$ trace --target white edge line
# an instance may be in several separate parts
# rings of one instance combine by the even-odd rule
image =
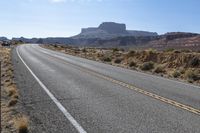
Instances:
[[[17,51],[17,55],[18,55],[20,59],[29,71],[39,84],[49,96],[57,106],[60,110],[71,123],[77,130],[79,133],[87,133],[81,126],[73,117],[64,107],[58,100],[48,89],[40,80],[33,72],[28,66],[25,62],[20,55],[18,51],[18,46],[16,50]]]

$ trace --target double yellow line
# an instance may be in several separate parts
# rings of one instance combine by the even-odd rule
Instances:
[[[45,52],[42,53],[44,53],[53,59],[59,61],[68,65],[72,65],[80,70],[95,76],[102,79],[113,82],[114,83],[127,88],[135,91],[142,94],[153,98],[163,102],[174,106],[190,112],[195,114],[200,115],[200,110],[198,109],[196,109],[192,107],[175,101],[158,95],[144,90],[136,87],[130,84],[117,80],[94,71],[81,66],[77,65],[73,63],[68,62],[63,59],[50,55]]]

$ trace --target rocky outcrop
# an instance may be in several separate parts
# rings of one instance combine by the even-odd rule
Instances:
[[[199,34],[193,33],[179,32],[169,32],[165,34],[162,36],[166,37],[166,40],[173,40],[179,38],[184,38],[193,37]]]
[[[121,24],[112,22],[105,22],[101,24],[99,24],[101,25],[97,28],[103,30],[111,34],[128,34],[128,32],[126,30],[126,25],[125,24]]]
[[[155,39],[152,40],[145,45],[148,45],[149,47],[156,48],[160,48],[162,49],[167,47],[174,48],[186,48],[191,49],[189,48],[196,49],[200,49],[200,34],[193,33],[177,32],[170,32],[172,33],[167,33],[163,35],[159,36]]]
[[[132,35],[130,36],[137,36],[135,37],[144,36],[157,36],[159,35],[155,32],[142,31],[132,30],[128,30],[128,33]]]
[[[81,29],[81,33],[84,33],[93,32],[97,30],[98,30],[98,28],[94,28],[93,27],[89,28],[83,28]]]
[[[126,30],[126,26],[127,25],[118,23],[112,22],[105,22],[101,24],[100,23],[99,27],[82,28],[81,33],[71,38],[78,39],[85,39],[92,38],[109,39],[118,37],[127,36],[155,36],[159,35],[155,32],[140,31],[132,30]]]

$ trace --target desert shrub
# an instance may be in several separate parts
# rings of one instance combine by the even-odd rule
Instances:
[[[124,48],[120,48],[120,51],[124,52],[125,51]]]
[[[92,53],[96,53],[97,52],[96,49],[92,49],[91,51]]]
[[[195,67],[200,65],[200,59],[196,57],[192,58],[189,62],[189,66],[194,67]]]
[[[86,48],[83,48],[82,51],[84,53],[88,52],[87,51]]]
[[[101,53],[97,53],[97,57],[99,58],[103,56]]]
[[[129,65],[129,67],[135,67],[137,65],[136,62],[132,61],[131,61]]]
[[[121,63],[122,59],[118,58],[114,60],[114,63],[118,64]]]
[[[190,79],[186,80],[190,83],[193,83],[194,81]]]
[[[19,95],[18,94],[14,94],[12,97],[12,98],[17,99],[19,98]]]
[[[130,57],[134,56],[136,52],[137,51],[132,50],[128,52],[127,56]]]
[[[9,87],[7,90],[8,96],[12,96],[17,94],[17,89],[14,87]]]
[[[101,60],[105,62],[111,62],[112,59],[111,58],[106,56],[107,57],[103,57]]]
[[[192,51],[188,49],[182,49],[181,52],[188,53]]]
[[[8,104],[9,108],[11,106],[13,106],[18,102],[16,98],[11,98],[13,99],[9,100]]]
[[[200,79],[200,77],[198,75],[197,71],[194,71],[190,69],[188,69],[185,73],[185,77],[186,79],[195,81]]]
[[[179,72],[182,74],[186,73],[185,72],[185,68],[181,67],[180,69],[179,67]]]
[[[174,48],[168,48],[163,51],[165,52],[170,52],[174,51]]]
[[[150,70],[154,68],[154,63],[150,61],[151,62],[146,62],[141,65],[140,68],[142,70]]]
[[[19,133],[28,133],[28,118],[25,116],[21,116],[16,118],[15,117],[14,122],[15,128],[17,129]]]
[[[80,52],[75,50],[74,53],[76,54],[80,54],[78,53]]]
[[[145,51],[150,54],[156,53],[156,49],[154,49],[150,48]]]
[[[173,77],[176,78],[180,76],[181,74],[179,71],[175,70],[172,74]]]
[[[173,53],[180,53],[182,52],[178,50],[174,50]]]
[[[118,52],[120,50],[117,48],[113,48],[113,50],[112,48],[113,52]]]
[[[165,72],[164,67],[160,65],[158,66],[154,69],[155,74],[156,73],[161,73]]]

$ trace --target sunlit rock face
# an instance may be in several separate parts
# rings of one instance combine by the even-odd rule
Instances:
[[[99,29],[106,31],[111,34],[117,34],[122,33],[127,34],[128,32],[126,30],[126,25],[125,24],[121,24],[112,22],[105,22],[101,24],[100,25],[98,28]]]
[[[81,33],[73,37],[74,38],[85,38],[83,39],[91,38],[95,38],[108,39],[117,37],[128,36],[155,36],[159,35],[155,32],[142,31],[132,30],[126,30],[126,25],[124,24],[112,22],[104,22],[97,27],[82,28]]]

